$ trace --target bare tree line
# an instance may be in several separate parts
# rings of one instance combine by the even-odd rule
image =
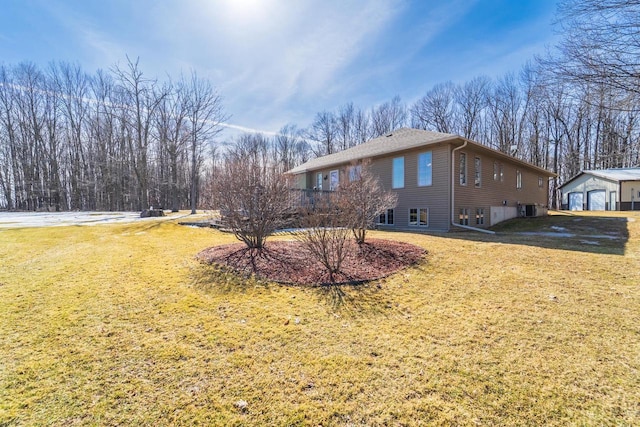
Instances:
[[[445,82],[437,84],[408,105],[397,96],[374,107],[362,108],[349,102],[331,111],[319,111],[307,128],[288,123],[272,139],[259,135],[241,135],[229,145],[256,144],[280,173],[286,171],[314,157],[335,153],[406,126],[461,135],[554,172],[558,175],[552,186],[551,205],[556,207],[558,186],[583,169],[640,166],[640,42],[640,0],[561,0],[557,25],[563,36],[558,49],[525,65],[520,72],[493,79],[482,75],[462,83]],[[137,62],[128,61],[126,65],[90,76],[74,65],[56,64],[43,71],[28,62],[12,67],[0,65],[0,207],[11,209],[82,209],[133,210],[155,205],[175,209],[201,205],[203,181],[214,182],[234,153],[224,153],[220,145],[206,146],[219,131],[225,116],[221,99],[209,82],[194,75],[162,84],[144,76]]]
[[[126,65],[88,75],[78,65],[56,63],[43,70],[30,63],[22,63],[15,66],[0,65],[0,205],[8,209],[35,210],[140,210],[154,205],[175,209],[187,206],[195,210],[199,196],[199,182],[207,143],[220,131],[219,123],[225,119],[221,98],[208,80],[200,79],[195,73],[163,84],[144,75],[137,61],[128,60]]]

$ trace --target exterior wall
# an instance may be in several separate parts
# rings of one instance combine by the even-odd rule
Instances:
[[[565,184],[562,188],[562,195],[561,208],[565,210],[569,209],[569,193],[583,193],[583,203],[582,210],[588,210],[588,196],[589,192],[597,190],[605,190],[606,210],[611,210],[610,197],[611,192],[615,192],[616,200],[616,205],[615,210],[620,210],[621,195],[620,192],[620,186],[617,181],[608,180],[588,174],[582,174],[569,183]],[[627,191],[627,198],[630,202],[630,193]],[[623,191],[623,201],[624,199],[624,189]],[[640,189],[640,184],[638,188]]]
[[[394,211],[394,226],[389,226],[397,229],[434,230],[449,230],[449,216],[450,184],[449,145],[433,145],[428,147],[402,152],[375,159],[371,165],[371,169],[380,179],[381,183],[385,189],[391,189],[398,194],[398,203]],[[418,186],[418,155],[431,150],[432,156],[432,186]],[[392,189],[392,162],[395,157],[404,157],[404,188]],[[428,208],[428,226],[409,226],[409,212],[410,208]]]
[[[460,209],[467,209],[469,214],[468,225],[473,227],[486,228],[499,222],[522,214],[521,210],[526,205],[537,205],[536,216],[547,214],[549,183],[548,177],[508,159],[499,157],[475,147],[465,147],[454,152],[455,159],[454,166],[454,216],[456,223],[460,223],[459,219]],[[460,185],[460,153],[466,153],[467,185]],[[480,159],[481,182],[479,188],[475,184],[475,157]],[[478,224],[476,217],[477,209],[484,209],[484,224]],[[521,188],[517,188],[517,170],[521,173],[522,183]],[[494,180],[494,161],[497,166],[497,175]],[[500,165],[502,165],[503,175],[501,180],[500,173]],[[539,178],[542,178],[542,186],[539,185]]]
[[[451,210],[451,155],[455,146],[449,143],[441,143],[390,154],[372,159],[370,169],[380,180],[381,184],[385,190],[392,190],[398,194],[398,203],[394,211],[394,225],[381,225],[380,228],[414,230],[448,231],[451,227],[451,221],[459,222],[458,214],[461,208],[468,208],[469,218],[467,225],[480,228],[487,228],[498,222],[518,216],[523,205],[537,205],[537,215],[545,215],[547,212],[549,181],[547,176],[518,163],[484,150],[471,146],[455,151],[454,174],[454,214],[452,219]],[[329,190],[330,171],[339,170],[340,182],[344,182],[348,177],[348,163],[338,166],[309,172],[305,174],[306,189],[316,188],[316,175],[319,171],[323,175],[322,190]],[[432,152],[432,186],[418,186],[418,155],[428,151]],[[392,189],[392,164],[395,157],[404,157],[404,188]],[[428,209],[428,226],[409,225],[409,212],[411,208],[420,209]],[[459,185],[459,156],[461,152],[467,154],[467,185]],[[481,161],[481,185],[476,187],[474,181],[474,160],[477,155]],[[503,166],[503,178],[494,180],[494,161]],[[478,224],[476,220],[476,211],[479,207],[484,213],[483,224]],[[519,169],[522,175],[522,188],[516,188],[516,173]],[[542,187],[539,186],[539,178],[542,178]]]
[[[640,210],[640,181],[625,181],[620,184],[619,204],[620,204],[619,210]]]

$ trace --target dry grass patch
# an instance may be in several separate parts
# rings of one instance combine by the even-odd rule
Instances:
[[[461,233],[435,236],[376,232],[372,236],[411,243],[428,250],[427,262],[368,285],[309,289],[243,279],[196,262],[195,254],[212,245],[233,243],[233,237],[213,230],[181,227],[170,222],[0,231],[0,425],[319,425],[487,424],[492,425],[632,425],[640,423],[640,288],[640,215],[624,221],[627,237],[609,249],[579,244],[578,238],[553,241],[544,236],[507,234],[490,236]]]

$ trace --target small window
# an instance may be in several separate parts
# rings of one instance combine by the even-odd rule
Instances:
[[[404,188],[404,157],[398,157],[393,159],[392,170],[392,188]]]
[[[323,176],[324,175],[320,172],[316,174],[316,189],[318,190],[322,190]]]
[[[538,177],[538,186],[539,188],[543,188],[543,179],[542,177]]]
[[[409,226],[419,226],[428,227],[428,208],[409,208]]]
[[[339,170],[335,170],[330,172],[330,184],[329,189],[332,191],[336,190],[339,184]]]
[[[427,152],[418,154],[418,186],[428,186],[432,185],[432,151]]]
[[[469,212],[468,208],[460,208],[459,213],[459,224],[462,225],[469,225]]]
[[[483,225],[484,223],[484,208],[477,208],[476,211],[476,224],[479,225]]]
[[[380,214],[378,220],[378,224],[387,225],[394,225],[394,210],[392,209],[388,209],[387,211]]]
[[[499,165],[497,161],[494,161],[493,166],[493,180],[496,181],[499,179]]]
[[[349,167],[349,181],[351,182],[360,180],[362,167],[361,165],[355,165]]]
[[[459,164],[459,179],[460,185],[466,185],[467,181],[466,168],[466,154],[464,153],[460,153]]]
[[[517,189],[521,189],[522,187],[522,176],[521,171],[517,170],[516,173],[516,187]]]
[[[481,186],[481,161],[480,157],[475,157],[474,162],[474,184],[476,188],[482,187]]]
[[[501,182],[505,181],[504,180],[504,168],[503,164],[499,164],[499,177]]]

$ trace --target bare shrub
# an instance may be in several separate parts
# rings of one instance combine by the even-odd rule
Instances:
[[[287,225],[290,214],[290,179],[281,173],[267,161],[265,139],[260,135],[247,135],[239,141],[235,150],[230,153],[221,168],[214,187],[214,201],[223,219],[236,237],[250,248],[261,249],[264,245],[266,238],[276,230]]]
[[[385,191],[380,182],[378,177],[371,172],[368,161],[364,161],[359,164],[355,163],[351,165],[346,175],[348,179],[338,187],[345,217],[345,223],[349,224],[357,243],[362,245],[365,241],[367,229],[373,227],[378,216],[397,205],[397,194],[390,191]]]
[[[326,268],[329,278],[329,282],[336,282],[336,275],[340,272],[342,264],[349,252],[351,234],[348,215],[344,215],[344,201],[340,192],[317,192],[312,204],[303,209],[300,222],[304,229],[295,236],[304,246],[310,255],[317,260]]]

